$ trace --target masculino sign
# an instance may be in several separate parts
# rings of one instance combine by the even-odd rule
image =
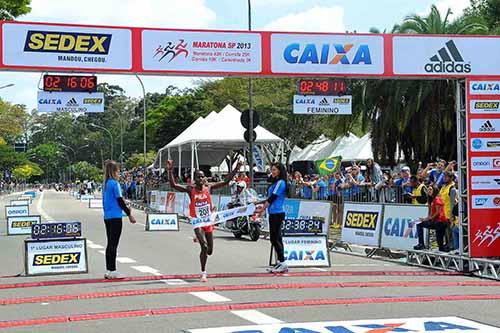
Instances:
[[[441,332],[448,333],[500,333],[500,329],[495,327],[456,317],[429,317],[425,318],[406,318],[345,321],[316,322],[294,323],[270,324],[227,327],[192,329],[188,332],[195,333],[291,333],[295,332],[314,333],[341,333],[408,332],[421,333],[430,332],[437,333]]]
[[[286,262],[289,267],[330,267],[330,262],[327,237],[325,236],[283,236],[284,254]]]
[[[179,231],[178,214],[174,213],[164,213],[162,214],[148,214],[146,224],[145,231]]]
[[[82,113],[99,113],[104,112],[104,93],[87,93],[83,92],[79,93],[73,92],[54,92],[38,91],[38,112],[59,112]]]
[[[310,96],[294,95],[293,112],[295,114],[307,114],[312,115],[317,114],[348,115],[352,115],[352,96]]]
[[[7,217],[7,235],[22,235],[31,234],[31,228],[33,224],[38,224],[41,222],[41,218],[39,215],[35,215],[31,216],[27,215],[28,216],[23,216]]]
[[[305,34],[271,33],[271,72],[275,74],[343,74],[366,75],[384,75],[384,40],[382,36],[372,35],[351,35],[329,34]]]
[[[382,205],[378,204],[345,204],[344,207],[342,237],[342,241],[362,245],[373,246],[378,247],[380,244],[380,231],[381,225]]]
[[[32,23],[10,22],[3,22],[2,27],[2,64],[22,69],[62,69],[115,70],[132,70],[132,34],[131,29],[127,28],[120,29],[114,28],[88,27],[65,25],[53,25]]]
[[[401,75],[436,76],[444,76],[463,77],[471,75],[491,75],[491,73],[500,73],[500,64],[496,55],[500,54],[500,44],[496,38],[491,38],[447,36],[393,36],[393,59],[394,75]]]
[[[88,273],[87,260],[86,239],[69,239],[67,240],[43,240],[39,241],[31,240],[25,240],[25,266],[27,275],[63,274],[68,273]]]
[[[21,216],[25,216],[29,215],[29,206],[27,205],[23,205],[25,206],[5,206],[5,214],[6,218],[10,217]]]
[[[419,219],[427,216],[428,210],[427,206],[411,205],[384,205],[384,219],[381,240],[381,247],[400,250],[412,250],[414,246],[418,244],[418,236],[416,230],[416,226],[413,222]]]

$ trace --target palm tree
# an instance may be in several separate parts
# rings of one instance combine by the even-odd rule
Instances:
[[[454,92],[453,81],[447,80],[415,81],[414,80],[392,81],[372,80],[374,81],[364,81],[362,99],[364,119],[369,122],[372,128],[372,141],[374,153],[379,159],[388,164],[393,164],[398,156],[399,150],[403,152],[405,159],[410,162],[429,161],[439,158],[454,159],[456,155],[456,134]],[[413,15],[407,16],[402,23],[393,27],[392,33],[437,34],[485,34],[488,30],[486,26],[460,17],[450,22],[451,9],[448,9],[444,18],[434,4],[428,16]],[[370,32],[378,32],[373,27]]]

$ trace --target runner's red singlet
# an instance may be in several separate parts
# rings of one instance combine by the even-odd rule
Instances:
[[[210,194],[208,187],[204,186],[201,192],[198,192],[194,186],[192,189],[190,195],[190,216],[194,218],[205,218],[209,216],[212,212],[212,202]],[[212,224],[211,226],[201,227],[205,232],[210,233],[214,231],[214,227]]]

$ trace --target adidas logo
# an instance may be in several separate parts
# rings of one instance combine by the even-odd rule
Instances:
[[[471,63],[466,64],[461,54],[455,44],[453,40],[449,40],[444,47],[438,50],[437,54],[430,58],[430,62],[426,64],[424,68],[426,72],[431,73],[471,73]]]
[[[326,97],[324,98],[319,102],[319,106],[330,106],[330,105]]]
[[[483,124],[479,129],[480,132],[493,132],[497,130],[493,127],[493,126],[489,120],[483,123]]]
[[[79,105],[75,98],[71,98],[67,103],[66,106],[79,106]]]

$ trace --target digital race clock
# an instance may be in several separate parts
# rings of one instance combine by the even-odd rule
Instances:
[[[282,234],[322,234],[324,221],[318,218],[304,218],[292,219],[286,218],[282,225]]]
[[[298,81],[298,95],[345,95],[347,88],[345,81],[341,80],[321,79],[302,79]]]
[[[69,92],[97,92],[97,76],[87,76],[65,75],[56,75],[46,74],[43,78],[43,90],[46,91]]]
[[[81,237],[81,222],[59,222],[57,223],[48,223],[36,224],[32,225],[31,234],[31,238],[34,239],[60,238],[66,238]]]

